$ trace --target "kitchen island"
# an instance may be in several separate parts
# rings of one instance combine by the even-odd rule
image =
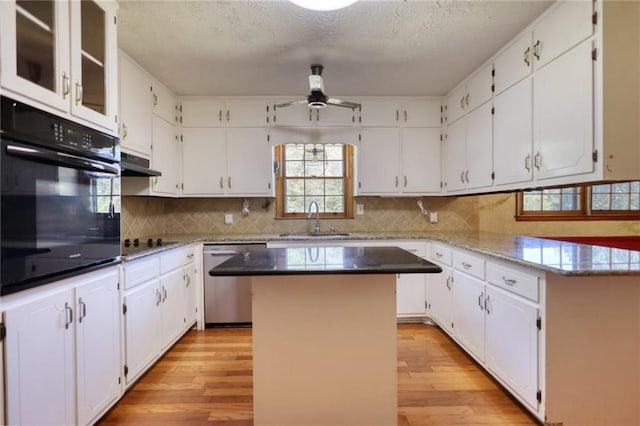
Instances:
[[[253,392],[255,425],[393,425],[397,423],[397,361],[396,338],[396,273],[439,273],[442,268],[397,247],[295,247],[278,249],[256,249],[239,254],[208,272],[214,276],[252,275],[253,301]]]

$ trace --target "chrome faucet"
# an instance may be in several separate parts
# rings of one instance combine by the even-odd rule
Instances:
[[[309,204],[307,218],[311,220],[312,214],[312,206],[314,206],[315,204],[316,216],[314,226],[313,231],[314,229],[314,233],[318,233],[320,232],[319,211],[319,206],[317,202],[312,200]]]

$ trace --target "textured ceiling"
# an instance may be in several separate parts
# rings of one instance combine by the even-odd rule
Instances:
[[[326,92],[330,95],[443,95],[480,65],[549,6],[549,2],[520,0],[482,1],[441,0],[437,1],[364,0],[339,11],[315,12],[302,9],[285,0],[188,1],[120,0],[118,46],[179,95],[275,95],[302,96],[308,93],[309,64],[318,62],[325,66],[323,74]]]

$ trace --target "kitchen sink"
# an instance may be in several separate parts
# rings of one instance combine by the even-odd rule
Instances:
[[[291,238],[308,239],[325,238],[329,239],[339,237],[347,237],[351,235],[349,233],[327,232],[322,232],[318,233],[312,232],[305,232],[301,233],[283,233],[279,235],[280,237]]]

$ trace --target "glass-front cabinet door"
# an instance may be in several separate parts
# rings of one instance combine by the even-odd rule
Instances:
[[[71,105],[72,114],[108,128],[115,126],[117,86],[117,62],[116,39],[115,2],[111,1],[101,2],[90,0],[72,0],[70,4],[71,8],[71,58],[73,79],[72,84],[73,99]]]
[[[62,111],[68,111],[70,91],[70,68],[68,44],[69,40],[69,3],[65,0],[22,0],[10,1],[2,0],[0,4],[0,45],[1,59],[0,80],[3,87],[32,99],[46,104]]]

